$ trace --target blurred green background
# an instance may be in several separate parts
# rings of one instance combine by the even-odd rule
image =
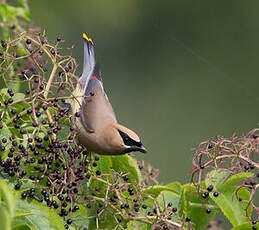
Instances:
[[[227,0],[210,1],[204,0],[169,0],[159,1],[151,0],[147,1],[133,0],[78,0],[74,1],[66,0],[59,1],[47,0],[29,0],[33,19],[36,25],[46,30],[50,39],[54,41],[57,35],[61,35],[68,47],[74,45],[73,55],[77,58],[81,70],[83,50],[82,32],[87,32],[95,41],[97,55],[102,67],[103,79],[106,91],[113,105],[119,121],[137,132],[142,138],[143,142],[149,151],[147,155],[137,154],[137,158],[150,162],[155,168],[159,168],[161,172],[160,179],[163,183],[176,180],[183,182],[188,182],[191,168],[192,149],[200,142],[216,135],[230,136],[234,133],[245,134],[249,129],[257,127],[259,119],[258,72],[259,64],[259,1]]]

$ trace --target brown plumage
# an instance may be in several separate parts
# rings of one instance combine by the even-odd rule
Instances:
[[[83,34],[84,42],[84,64],[83,71],[76,88],[72,94],[74,98],[71,102],[72,110],[73,114],[79,111],[80,117],[75,118],[74,125],[76,129],[78,142],[82,145],[89,151],[101,154],[110,155],[115,155],[138,151],[145,153],[146,151],[139,138],[135,132],[117,123],[117,120],[115,114],[107,96],[104,91],[101,77],[99,67],[95,60],[94,48],[92,40],[87,37],[86,34]]]

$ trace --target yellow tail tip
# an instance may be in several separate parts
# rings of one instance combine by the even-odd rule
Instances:
[[[91,38],[87,38],[89,37],[85,34],[87,33],[83,33],[83,38],[88,41],[93,45],[94,45],[93,40]]]

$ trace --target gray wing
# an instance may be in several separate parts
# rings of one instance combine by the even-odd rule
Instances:
[[[104,91],[103,92],[103,87],[102,82],[97,79],[93,78],[91,78],[88,83],[86,90],[84,94],[84,98],[81,109],[81,122],[85,128],[88,132],[94,132],[96,127],[97,123],[100,122],[100,117],[108,112],[107,109],[110,110],[110,105],[106,95]],[[113,113],[110,114],[113,116]]]

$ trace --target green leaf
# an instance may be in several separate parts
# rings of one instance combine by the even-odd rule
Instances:
[[[172,207],[177,207],[179,209],[180,200],[181,198],[181,194],[177,194],[173,192],[169,191],[162,191],[158,197],[157,198],[158,204],[159,202],[159,207],[163,208],[164,209],[166,208],[169,202],[173,203],[172,204]],[[172,215],[171,218],[171,220],[177,223],[180,223],[180,219],[176,217],[179,217],[177,216]]]
[[[206,187],[207,186],[211,184],[219,191],[224,191],[222,190],[226,189],[231,186],[241,182],[245,179],[253,176],[254,174],[250,172],[242,172],[231,176],[231,174],[227,171],[224,169],[215,169],[217,170],[213,170],[209,173],[208,174],[206,179],[205,180]]]
[[[169,188],[166,186],[159,185],[156,185],[149,187],[143,191],[145,192],[143,193],[153,195],[156,197],[163,191],[168,191],[175,192],[173,191]]]
[[[16,100],[25,98],[25,94],[21,93],[15,93],[13,97],[13,100],[16,101]],[[14,91],[14,90],[13,89],[13,91]]]
[[[218,211],[218,207],[213,204],[209,198],[209,200],[205,200],[201,198],[201,191],[199,195],[197,192],[197,188],[196,187],[192,185],[187,184],[183,186],[183,188],[181,200],[179,206],[179,214],[182,218],[183,221],[185,221],[185,217],[187,216],[191,217],[191,219],[194,224],[195,229],[203,228],[204,227],[208,225],[209,223],[213,218],[217,212]],[[211,211],[210,215],[209,213],[207,215],[206,210],[208,207]]]
[[[0,76],[0,88],[2,88],[6,87],[5,81],[4,81],[3,77]],[[1,4],[0,6],[0,18],[1,16]]]
[[[25,191],[35,187],[35,184],[30,180],[25,180],[27,181],[23,181],[19,190],[19,192]],[[14,189],[14,184],[12,184],[13,186]]]
[[[125,155],[113,156],[111,156],[112,164],[113,169],[118,172],[129,173],[128,175],[129,177],[129,181],[137,181],[139,184],[141,181],[141,174],[137,164],[135,160],[130,156],[126,154]]]
[[[114,171],[127,174],[129,178],[128,183],[132,182],[133,183],[135,182],[140,183],[141,179],[141,175],[138,166],[133,158],[127,155],[113,156],[108,156],[100,155],[97,167],[94,168],[95,171],[100,170],[102,174],[109,174],[109,180],[113,183],[118,179],[116,174]],[[113,229],[117,224],[113,214],[114,210],[111,209],[106,216],[100,215],[98,222],[100,229]],[[102,182],[98,181],[92,177],[90,180],[89,189],[93,191],[98,186],[99,190],[97,195],[103,197],[106,191],[106,185]],[[96,216],[96,212],[98,208],[98,203],[89,209],[89,216]],[[89,229],[96,229],[96,223],[94,219],[90,219]],[[121,223],[122,225],[126,223]]]
[[[160,185],[157,185],[151,186],[144,190],[144,193],[147,194],[154,195],[156,197],[163,191],[169,191],[173,192],[177,194],[181,194],[182,186],[179,182],[173,182],[164,186]]]
[[[29,13],[28,3],[26,6],[26,1],[24,1],[24,7],[16,7],[2,3],[0,3],[0,15],[4,23],[5,22],[13,22],[15,25],[17,21],[17,17],[20,17],[26,20],[26,21],[30,21],[31,20],[30,11]]]
[[[242,197],[243,201],[239,202],[236,197],[235,194],[237,187],[231,185],[237,183],[241,181],[246,178],[252,175],[248,173],[241,173],[230,177],[230,173],[222,169],[218,169],[210,172],[207,177],[205,181],[206,186],[213,185],[214,187],[214,191],[218,191],[219,195],[218,197],[214,197],[212,192],[210,196],[229,220],[233,226],[239,225],[247,221],[247,218],[244,210],[246,206],[245,200],[248,201],[250,196],[250,194],[245,188],[241,188],[238,192],[238,197]],[[250,206],[248,209],[248,216],[250,217],[252,211]]]
[[[21,17],[22,18],[26,20],[26,21],[30,21],[31,19],[29,10],[21,7],[16,7],[8,5],[7,8],[9,16]]]
[[[1,179],[0,180],[0,197],[2,201],[6,203],[6,207],[11,218],[14,216],[15,208],[15,202],[16,202],[13,190],[11,188],[5,180]]]
[[[72,226],[74,226],[76,230],[77,228],[78,230],[79,226],[83,228],[84,227],[89,225],[89,222],[88,213],[86,209],[83,205],[79,205],[79,210],[77,212],[73,212],[71,216],[72,219],[75,220],[72,224]],[[69,230],[71,227],[70,225],[70,227]]]
[[[2,18],[3,22],[6,22],[7,21],[9,16],[8,13],[7,5],[3,4],[5,3],[0,3],[0,17]]]
[[[18,92],[20,89],[21,82],[17,81],[14,81],[10,79],[6,79],[5,81],[6,87],[10,88],[14,91],[12,92]]]
[[[32,230],[32,228],[31,228],[26,224],[20,224],[22,225],[18,225],[12,228],[12,230]]]
[[[243,172],[233,175],[217,189],[220,191],[224,191],[223,190],[228,188],[230,186],[234,185],[243,181],[244,179],[252,177],[254,174],[250,172]]]
[[[7,90],[9,89],[6,88],[4,88],[0,90],[0,95],[1,95],[0,99],[2,102],[10,97],[8,95],[7,93]]]
[[[157,201],[159,202],[161,206],[160,207],[166,208],[169,202],[171,202],[173,206],[174,207],[178,207],[179,205],[180,200],[181,196],[180,194],[177,194],[173,192],[167,191],[162,191],[158,197],[157,196]]]
[[[127,224],[127,229],[130,230],[149,230],[151,229],[151,225],[149,224],[138,221],[129,221]]]
[[[25,222],[23,218],[14,218],[12,221],[12,230],[32,230],[32,228],[31,228],[25,223],[23,222]]]
[[[11,135],[11,133],[9,129],[5,126],[4,125],[0,132],[0,138],[2,141],[2,138],[7,138],[8,139]],[[8,150],[8,147],[7,148]]]
[[[177,182],[173,182],[166,185],[166,187],[170,188],[170,189],[176,193],[180,194],[182,191],[182,186],[179,182],[175,181]]]
[[[239,202],[234,195],[236,188],[237,187],[232,187],[227,190],[221,193],[220,193],[218,197],[214,197],[212,193],[210,196],[229,220],[233,226],[236,226],[241,224],[247,221],[247,216],[246,218],[245,211],[246,203],[244,200],[248,201],[250,196],[250,194],[245,188],[241,188],[238,192],[238,197],[242,197],[243,201]],[[248,209],[248,214],[250,218],[251,215],[251,205]]]
[[[110,174],[112,173],[111,166],[112,168],[112,163],[111,156],[107,156],[104,155],[100,156],[99,157],[98,166],[94,168],[96,169],[95,171],[99,170],[103,173],[101,174]]]
[[[217,170],[212,170],[212,171],[208,173],[206,178],[205,181],[206,186],[213,185],[214,188],[217,189],[224,184],[227,179],[229,179],[230,175],[230,173],[225,169],[215,169]]]
[[[28,1],[26,0],[18,0],[18,1],[25,9],[29,10]]]
[[[31,215],[26,215],[23,217],[25,221],[28,225],[34,229],[40,229],[57,230],[64,229],[63,223],[59,217],[55,212],[55,211],[34,200],[30,201],[19,199],[17,201],[16,209],[20,211],[32,213]]]
[[[1,230],[11,230],[11,218],[8,211],[5,207],[1,206],[0,207],[0,216]]]
[[[247,223],[244,223],[233,228],[230,230],[251,230],[253,225],[249,224],[251,223],[245,222]],[[259,223],[258,222],[255,226],[256,226],[258,230],[259,227]]]
[[[97,167],[94,167],[93,170],[98,171],[96,170],[100,170],[102,174],[107,174],[112,175],[112,169],[111,171],[112,163],[111,156],[107,156],[101,155],[100,154]],[[109,214],[108,214],[105,219],[102,215],[99,219],[99,227],[102,229],[113,229],[116,224],[115,219],[114,221],[113,215]],[[99,194],[103,194],[100,196],[104,196],[106,189],[106,184],[93,178],[90,179],[89,187],[88,189],[95,192],[95,188],[98,187],[99,189]],[[88,212],[88,216],[96,216],[97,211],[98,207],[98,203],[95,204],[97,205],[92,205]],[[94,218],[91,218],[89,224],[89,229],[95,229],[96,227],[96,223]]]

